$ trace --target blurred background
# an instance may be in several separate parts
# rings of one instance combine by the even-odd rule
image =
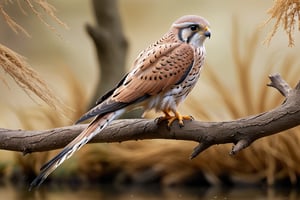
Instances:
[[[299,196],[298,191],[291,189],[298,185],[300,156],[297,152],[300,142],[299,127],[280,134],[261,139],[235,156],[228,155],[232,144],[214,146],[201,154],[194,160],[187,159],[196,143],[181,141],[155,140],[126,142],[118,144],[99,144],[87,145],[53,173],[46,184],[37,193],[27,193],[29,181],[37,174],[40,167],[58,151],[31,154],[24,156],[20,153],[4,151],[0,151],[0,170],[1,174],[0,197],[8,199],[60,199],[68,197],[74,199],[226,199],[240,199],[246,197],[253,199],[282,198],[294,198]],[[206,43],[207,55],[206,64],[199,82],[187,100],[180,108],[180,112],[194,116],[197,120],[222,121],[234,119],[266,111],[279,105],[284,99],[276,90],[267,87],[268,75],[277,72],[293,87],[299,81],[299,32],[295,32],[295,45],[288,48],[288,36],[280,27],[268,46],[263,42],[273,27],[275,21],[263,26],[264,22],[271,16],[266,13],[273,5],[274,1],[268,0],[243,1],[233,0],[222,1],[202,0],[163,0],[118,0],[117,4],[123,29],[128,45],[128,50],[124,67],[128,70],[139,52],[166,33],[173,21],[183,15],[192,14],[204,16],[211,23],[212,37]],[[28,96],[5,72],[1,70],[0,81],[1,94],[0,103],[0,127],[14,129],[48,129],[72,124],[91,104],[98,85],[101,72],[94,43],[85,28],[87,24],[95,26],[96,22],[92,1],[70,1],[49,0],[56,9],[55,15],[67,25],[68,29],[60,25],[40,9],[49,26],[45,25],[30,9],[27,4],[7,1],[3,2],[5,11],[30,34],[30,38],[21,33],[15,34],[2,18],[1,20],[0,43],[25,56],[27,61],[41,76],[53,90],[56,95],[69,107],[68,118],[61,117],[57,112],[37,98]],[[153,118],[160,115],[150,112],[146,117]]]

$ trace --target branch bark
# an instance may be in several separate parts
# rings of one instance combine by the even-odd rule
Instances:
[[[283,104],[267,112],[231,121],[215,122],[185,121],[185,126],[180,129],[178,123],[173,123],[169,130],[165,122],[157,124],[156,120],[140,119],[130,119],[116,120],[93,139],[90,141],[93,143],[106,142],[120,142],[130,140],[157,139],[166,139],[187,140],[199,142],[199,144],[194,150],[191,156],[193,158],[206,149],[216,144],[235,143],[230,153],[234,154],[247,147],[257,139],[271,135],[296,126],[300,124],[300,81],[293,90],[277,73],[276,75],[270,76],[271,82],[269,85],[279,90],[280,93],[285,95],[286,98]],[[73,126],[63,127],[49,130],[35,131],[16,130],[0,129],[0,149],[18,151],[26,153],[51,150],[63,147],[77,136],[87,125],[75,125]]]

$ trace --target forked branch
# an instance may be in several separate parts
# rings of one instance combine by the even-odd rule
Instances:
[[[275,134],[287,129],[292,128],[300,124],[300,82],[293,90],[278,74],[270,76],[271,83],[267,85],[275,88],[286,97],[284,103],[276,108],[263,113],[231,121],[217,122],[189,121],[185,121],[185,126],[180,129],[177,123],[173,123],[169,130],[165,122],[157,124],[156,120],[142,119],[132,119],[116,120],[93,139],[91,143],[108,142],[119,142],[131,140],[156,139],[166,139],[187,140],[199,142],[199,144],[194,150],[191,156],[193,158],[206,149],[216,144],[234,143],[234,145],[230,153],[234,154],[247,147],[257,139]],[[52,150],[63,147],[77,136],[87,125],[75,125],[73,126],[63,127],[49,130],[37,131],[16,130],[0,129],[0,149],[18,151],[26,153]]]

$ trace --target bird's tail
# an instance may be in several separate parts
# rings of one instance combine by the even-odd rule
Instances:
[[[44,181],[47,177],[50,174],[60,165],[67,159],[70,157],[85,144],[89,141],[98,133],[104,129],[110,122],[116,118],[122,113],[120,109],[119,111],[113,112],[98,116],[90,123],[88,127],[84,130],[71,142],[57,155],[44,165],[41,167],[41,171],[40,174],[31,182],[29,190],[30,190],[35,187],[39,187]]]

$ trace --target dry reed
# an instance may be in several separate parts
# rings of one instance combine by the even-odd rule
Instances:
[[[4,45],[0,44],[0,65],[3,70],[12,77],[15,82],[25,91],[31,98],[33,93],[34,94],[60,113],[64,114],[67,112],[67,108],[52,91],[38,73],[30,67],[25,58]],[[44,19],[43,13],[36,8],[37,6],[44,10],[47,16],[48,15],[59,24],[67,29],[67,25],[57,18],[55,14],[55,8],[45,0],[26,0],[24,5],[18,0],[17,1],[19,7],[23,14],[26,14],[24,8],[26,4],[34,14],[48,27],[52,30],[56,30],[48,23]],[[2,1],[0,4],[0,12],[2,16],[11,29],[16,33],[21,32],[30,38],[30,34],[26,30],[10,17],[3,8],[14,1]],[[5,80],[2,76],[0,80]]]
[[[25,34],[28,37],[30,37],[30,34],[21,26],[10,17],[5,11],[2,5],[0,5],[0,12],[5,21],[9,26],[15,33],[21,32]]]
[[[45,18],[48,16],[61,26],[67,29],[68,29],[68,26],[55,15],[56,9],[53,5],[49,4],[46,0],[28,0],[22,1],[18,0],[14,1],[10,0],[11,1],[4,1],[0,2],[0,13],[1,13],[4,20],[15,33],[23,32],[26,36],[30,37],[30,34],[20,25],[14,20],[11,18],[9,14],[5,11],[4,7],[9,5],[10,4],[17,3],[18,6],[21,12],[25,15],[28,13],[24,10],[28,7],[31,12],[45,25],[52,31],[56,31],[56,30],[53,26],[49,24]]]
[[[64,106],[58,98],[47,85],[45,81],[41,78],[37,72],[32,69],[26,61],[25,58],[8,48],[0,44],[0,65],[3,70],[12,77],[15,82],[31,97],[32,93],[36,95],[53,108],[57,110],[64,110]]]
[[[273,28],[266,38],[265,43],[269,44],[271,40],[279,28],[280,26],[284,29],[288,36],[289,46],[294,46],[294,41],[293,32],[295,31],[297,24],[298,26],[298,31],[300,31],[300,1],[298,0],[276,0],[272,8],[268,10],[268,14],[270,14],[271,15],[267,21],[264,23],[266,24],[270,22],[271,20],[275,20],[275,24],[274,24]]]

